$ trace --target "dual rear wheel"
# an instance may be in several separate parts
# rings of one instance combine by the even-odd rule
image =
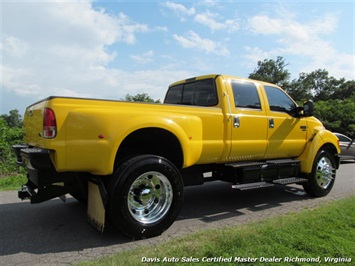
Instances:
[[[176,219],[182,206],[183,200],[183,182],[179,171],[171,162],[164,158],[153,155],[141,155],[128,160],[121,165],[114,173],[111,178],[108,188],[110,188],[109,194],[108,213],[111,222],[123,232],[128,235],[136,239],[148,238],[159,235],[167,229]]]

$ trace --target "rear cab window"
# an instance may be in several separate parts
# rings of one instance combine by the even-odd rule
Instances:
[[[232,80],[231,82],[231,86],[233,91],[235,107],[238,109],[243,108],[258,110],[261,110],[261,106],[260,99],[257,89],[254,83],[243,81],[236,80]]]
[[[177,85],[170,87],[165,98],[164,103],[171,104],[177,104],[199,106],[216,106],[218,103],[217,91],[216,88],[215,81],[212,77],[208,79],[196,80],[182,84]]]

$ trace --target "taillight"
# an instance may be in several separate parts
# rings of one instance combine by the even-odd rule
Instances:
[[[48,139],[57,137],[56,136],[57,130],[55,114],[53,110],[49,108],[45,108],[44,110],[43,129],[43,137]]]

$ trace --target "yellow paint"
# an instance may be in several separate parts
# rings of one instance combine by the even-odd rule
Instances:
[[[51,150],[51,159],[57,171],[74,171],[87,172],[99,175],[107,175],[113,172],[115,156],[125,138],[137,130],[147,128],[159,128],[170,132],[177,137],[183,151],[183,168],[197,164],[219,163],[244,160],[257,160],[277,158],[300,158],[302,167],[302,171],[309,172],[311,163],[316,153],[322,145],[329,143],[337,148],[335,137],[329,132],[325,130],[320,122],[313,118],[296,118],[284,113],[270,112],[264,87],[267,83],[223,75],[205,75],[196,79],[215,78],[217,87],[218,105],[211,107],[204,107],[160,104],[132,103],[114,101],[56,97],[49,100],[40,102],[27,109],[25,116],[24,126],[26,134],[25,140],[27,144]],[[245,109],[240,110],[235,107],[233,93],[230,84],[230,80],[241,80],[255,83],[261,103],[261,111]],[[41,135],[44,106],[55,110],[58,135],[53,139],[44,139]],[[239,129],[233,126],[233,116],[238,116],[242,125]],[[268,127],[269,118],[273,118],[276,126],[272,129]],[[184,80],[174,83],[174,85],[184,83]],[[299,127],[306,127],[306,131],[301,131]],[[310,141],[316,131],[317,137]]]

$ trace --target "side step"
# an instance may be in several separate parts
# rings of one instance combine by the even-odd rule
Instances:
[[[304,178],[290,177],[292,178],[277,179],[272,181],[273,183],[281,185],[284,185],[296,183],[304,183],[308,181],[309,180]]]
[[[298,183],[304,183],[308,181],[309,180],[304,178],[290,177],[292,178],[277,179],[270,182],[265,182],[265,181],[249,183],[232,185],[233,190],[234,189],[241,190],[248,190],[262,188],[275,186],[275,184],[278,185],[284,185]]]
[[[275,165],[292,164],[296,164],[300,163],[300,160],[292,159],[279,159],[275,160],[269,160],[265,162],[269,165]]]
[[[264,166],[283,165],[290,165],[299,164],[300,162],[299,160],[293,159],[279,159],[275,160],[269,160],[264,162],[260,161],[261,162],[257,161],[247,161],[224,164],[227,166],[229,166],[234,168],[238,168],[255,166],[266,167]]]
[[[234,189],[243,190],[248,190],[261,188],[270,187],[274,186],[274,184],[262,181],[263,182],[258,182],[242,184],[232,185],[233,190]]]
[[[261,166],[265,166],[268,164],[265,162],[239,162],[235,163],[230,163],[225,165],[228,166],[235,168],[249,167],[254,166],[258,166],[263,167]]]

